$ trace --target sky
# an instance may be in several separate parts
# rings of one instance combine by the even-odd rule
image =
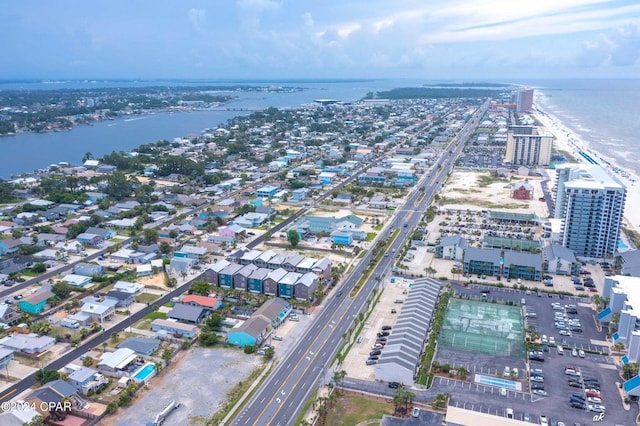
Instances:
[[[21,0],[3,2],[0,14],[0,54],[3,59],[0,69],[0,79],[125,78],[259,79],[308,78],[415,78],[438,79],[483,78],[640,78],[640,0],[630,0],[208,0],[81,0]]]

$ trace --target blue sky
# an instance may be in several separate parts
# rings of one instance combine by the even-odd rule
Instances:
[[[640,3],[636,0],[355,0],[221,0],[199,1],[138,0],[52,1],[21,0],[4,2],[0,11],[0,53],[3,60],[0,78],[243,78],[258,79],[281,78],[453,78],[640,77]]]

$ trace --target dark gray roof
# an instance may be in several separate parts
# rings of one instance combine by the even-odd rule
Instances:
[[[533,267],[537,269],[537,270],[541,270],[542,266],[542,258],[540,254],[534,254],[526,252],[509,251],[505,251],[504,256],[504,266],[512,265],[516,265]]]
[[[116,290],[110,290],[106,295],[106,297],[120,301],[123,301],[128,299],[134,295],[135,294]]]
[[[381,425],[384,426],[439,426],[443,424],[443,420],[444,414],[423,409],[421,409],[419,418],[415,418],[411,417],[407,418],[401,418],[385,415],[382,420]]]
[[[152,338],[148,338],[130,337],[120,344],[119,343],[118,348],[128,348],[138,353],[143,354],[150,354],[159,347],[160,341],[157,339]]]
[[[576,262],[576,257],[574,251],[559,244],[552,244],[543,250],[546,260],[550,261],[554,261],[558,258],[572,262]]]
[[[52,388],[46,385],[33,391],[29,394],[27,396],[25,399],[26,400],[33,398],[37,398],[41,401],[49,403],[59,403],[64,396],[56,391]]]
[[[495,265],[499,265],[500,261],[501,250],[492,248],[479,248],[471,247],[466,249],[465,250],[464,257],[465,263],[471,261],[480,261],[491,262]]]
[[[193,322],[197,322],[203,312],[204,308],[190,305],[182,304],[175,304],[174,306],[168,314],[168,317],[171,318]]]
[[[69,397],[77,393],[76,389],[72,385],[67,382],[63,380],[58,379],[47,383],[46,385],[51,388],[52,388],[65,397]]]

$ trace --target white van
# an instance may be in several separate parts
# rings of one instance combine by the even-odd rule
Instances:
[[[547,344],[548,343],[548,339],[547,335],[542,335],[541,340],[543,344]]]
[[[562,356],[564,355],[564,351],[562,346],[560,345],[557,346],[557,351],[558,355]]]

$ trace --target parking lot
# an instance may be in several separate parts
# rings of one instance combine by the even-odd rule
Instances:
[[[402,303],[394,303],[397,301],[402,301],[407,297],[406,293],[411,280],[399,279],[395,279],[392,284],[388,279],[386,286],[378,304],[366,322],[360,335],[356,337],[356,341],[342,364],[342,368],[346,371],[349,377],[366,380],[375,380],[375,364],[366,365],[366,361],[369,357],[373,346],[377,338],[377,333],[381,331],[383,325],[394,325],[397,316],[401,311],[402,307]],[[392,313],[393,309],[397,313]],[[394,333],[391,328],[390,333]]]
[[[544,377],[542,384],[547,396],[529,394],[530,384],[522,374],[518,377],[526,384],[521,392],[509,390],[506,397],[500,395],[500,389],[496,387],[450,379],[438,378],[434,383],[439,389],[452,394],[452,405],[505,417],[507,408],[513,409],[515,419],[523,420],[526,415],[531,423],[539,423],[541,414],[569,425],[575,423],[592,424],[595,412],[571,407],[569,401],[572,394],[585,395],[584,385],[580,384],[576,387],[569,386],[569,375],[565,374],[565,367],[570,366],[578,368],[581,376],[596,379],[601,385],[602,404],[606,407],[604,422],[608,424],[634,424],[638,406],[634,405],[628,411],[624,408],[617,384],[623,382],[614,361],[608,354],[608,346],[605,340],[606,330],[600,330],[595,320],[596,314],[588,300],[575,297],[548,296],[544,294],[540,297],[535,293],[512,289],[476,286],[465,287],[455,286],[457,294],[482,299],[482,290],[489,290],[487,303],[491,303],[491,299],[519,304],[524,299],[523,313],[536,313],[536,317],[526,317],[526,325],[533,324],[541,336],[554,337],[556,344],[563,344],[566,350],[563,355],[559,355],[555,346],[549,345],[549,351],[544,353],[544,362],[521,360],[526,373],[532,368],[542,370]],[[567,305],[576,305],[577,314],[569,317],[580,319],[583,332],[562,336],[555,327],[552,303]],[[483,374],[499,375],[506,360],[496,359],[494,365],[482,355],[477,365],[469,370]],[[466,355],[439,351],[437,359],[447,359],[453,362]],[[586,357],[572,356],[571,351],[573,347],[584,350]]]

